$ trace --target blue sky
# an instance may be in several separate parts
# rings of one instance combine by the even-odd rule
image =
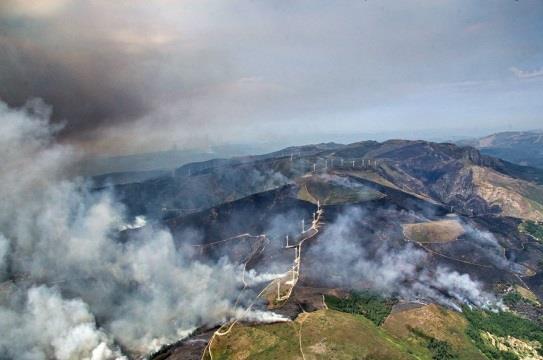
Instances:
[[[395,1],[383,0],[352,1],[310,0],[277,1],[139,0],[114,2],[103,0],[92,1],[44,0],[37,2],[4,0],[0,7],[0,99],[15,107],[32,97],[40,97],[53,106],[54,121],[65,122],[63,139],[93,152],[126,153],[166,148],[176,143],[179,147],[194,147],[225,143],[275,142],[296,143],[341,138],[341,134],[390,134],[413,137],[431,132],[454,136],[479,134],[500,130],[541,128],[543,104],[543,0],[464,1],[432,0]]]

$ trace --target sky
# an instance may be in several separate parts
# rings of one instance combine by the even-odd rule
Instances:
[[[127,154],[172,148],[204,148],[211,145],[267,142],[297,144],[320,141],[391,136],[396,137],[481,135],[495,131],[543,128],[543,0],[496,1],[453,0],[303,0],[281,1],[247,0],[118,0],[1,0],[0,5],[0,101],[17,108],[32,98],[40,98],[51,107],[53,121],[62,127],[57,137],[92,154]]]

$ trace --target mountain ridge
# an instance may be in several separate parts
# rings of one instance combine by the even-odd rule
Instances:
[[[480,150],[484,154],[500,158],[515,163],[519,165],[543,168],[543,130],[539,130],[523,131],[515,131],[501,132],[475,139],[470,139],[457,142],[457,144],[464,146],[467,145],[472,146]]]
[[[293,182],[296,178],[314,170],[318,172],[328,168],[340,171],[361,171],[366,178],[378,177],[401,189],[455,208],[466,213],[478,213],[501,214],[537,220],[543,219],[543,191],[540,186],[543,180],[543,171],[534,168],[518,166],[503,160],[482,154],[474,147],[460,147],[454,144],[404,140],[389,140],[384,142],[365,141],[346,145],[334,144],[321,144],[287,148],[268,154],[227,159],[216,159],[184,165],[176,169],[174,173],[141,182],[116,186],[116,191],[127,206],[132,215],[151,214],[156,217],[167,217],[169,213],[187,213],[209,207]],[[521,206],[513,206],[514,202]]]

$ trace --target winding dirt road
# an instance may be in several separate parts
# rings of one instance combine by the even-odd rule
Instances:
[[[311,226],[307,229],[303,228],[300,235],[293,245],[284,246],[288,249],[294,248],[295,252],[295,256],[292,268],[287,273],[287,275],[273,280],[256,296],[254,300],[245,310],[241,315],[219,327],[212,336],[205,348],[201,358],[203,360],[209,355],[209,359],[213,360],[213,356],[212,347],[215,339],[229,334],[237,323],[249,313],[258,300],[277,284],[277,297],[275,301],[280,306],[286,302],[291,296],[294,289],[299,280],[301,265],[301,252],[304,242],[315,238],[319,231],[324,212],[320,205],[320,201],[312,196],[306,186],[306,190],[318,205],[312,221]],[[254,256],[250,256],[243,264],[242,281],[244,285],[239,294],[233,307],[238,305],[242,293],[247,288],[247,284],[244,280],[246,265]],[[243,234],[205,245],[210,245],[250,236],[253,236],[249,234]],[[282,290],[282,279],[288,288],[285,294],[281,296]],[[301,325],[300,327],[300,347],[302,358],[305,358],[301,345]],[[264,237],[267,235],[258,235]]]

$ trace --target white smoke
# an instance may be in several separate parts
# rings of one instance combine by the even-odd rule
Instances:
[[[470,238],[472,246],[477,247],[480,251],[492,264],[498,268],[510,270],[514,264],[505,258],[504,249],[493,234],[487,231],[479,229],[470,224],[465,223],[463,226]]]
[[[258,310],[254,310],[250,312],[243,312],[239,310],[236,317],[242,320],[252,322],[265,323],[286,322],[291,320],[289,318],[279,314],[267,311]]]
[[[490,299],[488,295],[482,291],[481,283],[475,281],[467,274],[461,274],[456,271],[451,271],[442,267],[438,267],[434,279],[433,285],[439,288],[447,290],[448,294],[449,294],[462,303],[474,304],[479,307],[485,307],[490,304]]]
[[[147,222],[146,217],[142,215],[137,215],[132,223],[127,223],[120,226],[119,229],[120,231],[138,229],[143,227],[146,226]]]
[[[148,226],[142,228],[126,242],[116,241],[119,229],[127,225],[123,209],[108,192],[92,192],[81,179],[71,179],[66,175],[77,156],[71,148],[54,143],[55,129],[48,124],[49,109],[39,101],[33,101],[21,109],[11,109],[0,102],[0,250],[0,310],[0,353],[7,359],[114,359],[122,357],[119,348],[128,349],[131,354],[142,354],[187,335],[197,326],[218,323],[230,318],[240,311],[232,305],[241,285],[242,268],[223,260],[216,264],[207,264],[195,261],[177,249],[170,232]],[[140,227],[145,219],[137,220],[126,228]]]
[[[459,303],[484,307],[501,306],[496,298],[482,289],[482,284],[474,280],[467,274],[462,274],[440,266],[432,270],[425,251],[415,248],[410,242],[397,246],[388,238],[394,235],[385,228],[374,233],[360,235],[358,229],[366,220],[378,217],[388,218],[399,217],[396,211],[385,211],[381,214],[369,213],[357,206],[348,209],[326,228],[316,244],[308,250],[310,256],[320,260],[323,265],[309,270],[309,276],[327,282],[332,286],[342,286],[357,289],[370,288],[386,295],[397,295],[404,299],[416,300],[424,299],[438,302],[460,310]]]
[[[126,359],[116,349],[112,349],[111,341],[106,334],[97,328],[94,317],[85,303],[79,299],[66,300],[62,298],[57,289],[41,286],[30,288],[27,293],[27,300],[21,312],[17,313],[3,307],[0,308],[3,330],[11,329],[7,332],[3,331],[3,338],[1,342],[2,353],[9,358],[26,359],[32,359],[55,358],[60,360],[83,359],[93,360],[120,359]]]
[[[251,179],[253,184],[257,184],[263,189],[267,190],[274,189],[287,184],[292,183],[292,181],[281,173],[276,171],[271,170],[265,171],[260,171],[256,169],[252,169],[250,173],[246,175]]]
[[[288,274],[288,272],[280,273],[257,273],[253,268],[245,273],[245,281],[247,285],[247,286],[251,286],[266,282],[272,281],[272,280],[284,277]]]
[[[1,281],[5,280],[6,270],[7,263],[6,262],[9,244],[7,239],[0,233],[0,281]]]

